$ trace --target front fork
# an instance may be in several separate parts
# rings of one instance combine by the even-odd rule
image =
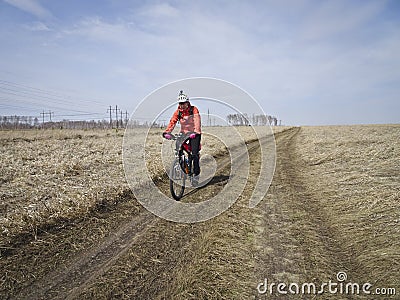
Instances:
[[[183,150],[180,150],[178,154],[179,160],[179,162],[184,173],[190,176],[192,175],[192,160],[193,162],[192,156],[188,154],[188,155],[187,159],[183,152]]]

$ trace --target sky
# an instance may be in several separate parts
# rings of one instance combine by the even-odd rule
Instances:
[[[141,101],[161,87],[186,78],[206,77],[227,81],[244,90],[258,102],[266,114],[275,116],[285,125],[380,124],[400,122],[400,0],[342,0],[322,1],[318,0],[248,1],[138,1],[102,0],[92,1],[70,0],[0,0],[0,115],[24,115],[39,116],[41,112],[53,112],[53,118],[84,119],[107,119],[108,109],[117,105],[121,112],[132,114]],[[163,110],[154,103],[148,110]],[[171,96],[171,103],[176,102],[177,92]]]

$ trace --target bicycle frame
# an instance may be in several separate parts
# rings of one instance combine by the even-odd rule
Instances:
[[[181,133],[177,135],[171,135],[171,139],[175,141],[175,147],[174,151],[175,159],[171,165],[170,174],[170,189],[172,196],[175,200],[180,200],[183,195],[185,188],[185,181],[188,176],[191,183],[192,183],[193,176],[192,173],[192,156],[190,144],[188,143],[189,135]]]
[[[175,158],[177,158],[178,159],[181,166],[183,172],[191,177],[192,175],[192,156],[190,144],[188,143],[189,139],[188,135],[186,135],[181,133],[172,137],[173,140],[175,140],[175,150],[174,148]]]

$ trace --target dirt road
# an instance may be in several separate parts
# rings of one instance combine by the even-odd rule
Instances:
[[[360,183],[366,169],[370,166],[373,172],[382,172],[379,168],[387,168],[388,155],[384,160],[363,156],[355,149],[348,148],[345,137],[341,140],[336,138],[343,128],[335,128],[331,131],[327,128],[322,129],[308,128],[294,128],[277,136],[277,161],[275,175],[268,194],[255,213],[259,225],[256,231],[255,242],[255,272],[259,285],[253,296],[258,299],[396,299],[399,288],[399,275],[400,269],[397,263],[400,243],[398,220],[398,201],[388,201],[381,196],[385,194],[395,198],[399,186],[393,184],[388,188],[379,181]],[[318,159],[306,152],[305,140],[316,134],[316,130],[321,136],[321,142],[333,145],[334,141],[342,144],[351,155],[343,155],[333,147],[329,147],[330,154]],[[354,140],[349,139],[350,145],[359,144],[367,144],[361,134],[355,134]],[[357,179],[359,187],[347,188],[349,178]],[[363,171],[360,175],[348,177],[355,167]],[[374,139],[368,146],[377,143]],[[381,221],[375,220],[378,214]],[[314,137],[314,143],[320,139]],[[391,144],[383,138],[385,144]],[[282,289],[277,288],[280,283]],[[378,201],[383,203],[376,205]]]
[[[331,222],[332,212],[321,204],[321,194],[312,193],[308,187],[312,183],[304,172],[304,167],[296,154],[296,144],[299,145],[298,137],[299,127],[277,136],[277,148],[278,156],[275,177],[265,201],[257,208],[259,221],[258,234],[256,239],[258,254],[256,266],[256,272],[259,278],[259,283],[264,282],[267,278],[269,283],[296,283],[300,286],[304,283],[315,283],[318,288],[323,281],[336,280],[336,274],[340,271],[346,271],[347,274],[356,272],[351,259],[351,254],[341,248],[342,242],[338,233]],[[277,286],[267,291],[263,296],[284,296],[277,292]],[[293,299],[301,298],[301,291],[295,295],[291,295]],[[284,295],[286,299],[290,298],[290,295]],[[261,292],[266,288],[262,285]]]
[[[322,194],[310,188],[313,183],[304,171],[305,165],[296,154],[300,143],[299,136],[300,128],[293,128],[276,135],[277,149],[276,171],[270,190],[262,202],[254,209],[248,208],[248,203],[259,173],[260,151],[257,142],[248,145],[251,161],[250,175],[244,191],[235,204],[228,210],[214,219],[199,224],[180,224],[166,221],[153,215],[141,207],[128,190],[111,204],[106,203],[72,224],[67,222],[40,234],[36,240],[21,244],[1,258],[1,270],[7,270],[2,280],[1,298],[9,299],[269,299],[279,296],[275,286],[263,292],[265,279],[270,283],[290,282],[297,283],[313,282],[317,284],[335,279],[339,271],[345,272],[354,279],[363,279],[364,265],[354,259],[353,249],[344,248],[345,241],[352,238],[343,234],[334,223],[335,213],[321,203]],[[218,171],[214,179],[205,187],[189,193],[182,201],[193,201],[199,197],[209,198],[219,192],[227,182],[230,168],[226,165]],[[167,177],[158,182],[160,189],[168,193]],[[332,299],[352,299],[347,294],[345,298],[331,294]],[[311,295],[297,295],[291,297],[309,299]]]

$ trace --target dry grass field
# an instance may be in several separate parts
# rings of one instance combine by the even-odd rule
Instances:
[[[0,131],[0,144],[2,156],[0,163],[1,172],[0,177],[0,190],[1,194],[0,211],[1,249],[7,249],[7,244],[12,241],[13,237],[22,234],[32,235],[36,240],[38,228],[54,225],[60,220],[73,219],[86,213],[90,210],[117,200],[129,190],[123,170],[122,149],[124,131],[106,130],[54,130],[24,131]],[[146,143],[146,159],[148,169],[153,179],[161,178],[165,171],[161,159],[162,131],[158,129],[151,129],[148,135]],[[207,135],[203,139],[202,155],[214,155],[225,150],[224,146],[214,137]],[[257,138],[250,127],[239,127],[239,130],[246,140]],[[135,147],[141,150],[143,141],[135,141]],[[143,170],[137,170],[138,176],[142,176]],[[148,131],[148,129],[138,128],[138,131]],[[278,131],[285,128],[281,127]]]
[[[370,282],[374,288],[393,288],[400,294],[400,125],[370,125],[365,126],[332,126],[289,128],[275,128],[277,155],[275,175],[267,195],[255,209],[248,209],[248,202],[257,178],[260,162],[259,149],[250,147],[255,135],[249,126],[238,129],[249,143],[251,168],[248,182],[240,198],[228,211],[209,221],[197,224],[179,224],[162,220],[147,212],[135,199],[126,183],[122,160],[123,131],[75,131],[61,130],[0,132],[0,268],[4,270],[0,276],[0,299],[111,299],[267,299],[278,295],[257,293],[257,284],[265,279],[277,283],[325,282],[335,280],[337,272],[346,272],[349,282]],[[226,182],[226,170],[221,170],[217,180],[187,196],[183,201],[192,201],[197,197],[211,197],[220,191]],[[152,177],[167,194],[168,190],[160,155],[154,155],[147,165]],[[210,155],[218,159],[226,156],[226,150],[213,136],[204,134],[202,155]],[[398,295],[335,295],[327,293],[323,299],[397,299]],[[147,141],[151,148],[161,149],[163,143],[159,130],[151,130]],[[319,295],[285,295],[285,299],[313,298]]]
[[[338,235],[338,239],[342,241],[341,248],[346,254],[349,266],[338,263],[338,267],[349,268],[353,266],[359,280],[388,286],[396,285],[399,292],[400,264],[400,125],[395,125],[363,126],[306,127],[300,132],[297,154],[305,168],[301,177],[308,185],[311,193],[318,195],[319,209],[326,211],[327,219],[325,220]]]
[[[1,164],[1,184],[0,223],[2,235],[1,247],[7,248],[7,243],[11,242],[13,237],[22,233],[31,234],[36,238],[38,228],[44,224],[49,225],[57,222],[61,219],[70,219],[85,213],[92,207],[115,198],[127,188],[124,177],[121,159],[121,144],[123,133],[118,133],[111,131],[84,131],[51,130],[47,131],[11,131],[1,132],[0,142],[2,155]]]

